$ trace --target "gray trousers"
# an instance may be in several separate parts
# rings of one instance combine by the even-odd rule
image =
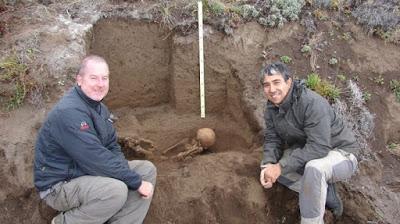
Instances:
[[[54,186],[51,193],[44,198],[47,204],[53,208],[62,212],[54,218],[56,224],[100,224],[104,223],[121,224],[138,224],[142,223],[146,215],[152,199],[143,199],[138,192],[128,189],[126,184],[119,180],[112,178],[96,176],[82,176],[64,183],[58,184]],[[155,185],[156,179],[156,168],[151,162],[142,160],[128,161],[130,169],[141,175],[143,180],[148,181]]]
[[[325,210],[325,206],[326,200],[328,183],[333,183],[348,179],[354,174],[357,169],[357,165],[358,163],[356,157],[352,154],[339,149],[334,149],[328,153],[328,155],[322,158],[309,161],[306,164],[303,175],[295,172],[281,175],[278,179],[278,182],[299,193],[299,202],[301,217],[301,224],[324,224],[323,218]],[[287,156],[292,152],[289,150],[285,150],[283,157]]]

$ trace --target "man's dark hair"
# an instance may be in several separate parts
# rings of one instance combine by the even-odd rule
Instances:
[[[261,69],[260,76],[260,81],[262,85],[266,76],[270,76],[280,74],[284,79],[286,82],[290,77],[291,79],[291,74],[289,68],[283,63],[279,62],[275,62],[265,66]]]

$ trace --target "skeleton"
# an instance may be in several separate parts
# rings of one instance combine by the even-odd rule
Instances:
[[[171,151],[183,145],[184,145],[184,150],[171,158],[175,159],[180,161],[188,159],[202,152],[207,149],[215,143],[215,135],[214,131],[211,130],[213,129],[206,128],[202,128],[197,131],[197,137],[192,139],[186,138],[183,139],[173,145],[162,151],[162,154],[166,154]]]

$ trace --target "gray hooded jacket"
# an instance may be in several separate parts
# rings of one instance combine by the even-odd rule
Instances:
[[[321,158],[326,156],[330,150],[337,148],[352,153],[357,157],[360,147],[355,138],[352,130],[345,126],[342,119],[336,114],[326,99],[309,89],[305,87],[305,83],[299,80],[294,80],[286,98],[281,105],[277,106],[267,101],[266,108],[264,115],[266,124],[264,140],[264,154],[262,164],[273,163],[279,162],[282,168],[282,173],[294,172],[303,169],[306,163],[311,160]],[[283,150],[287,148],[293,150],[289,156],[282,159]]]

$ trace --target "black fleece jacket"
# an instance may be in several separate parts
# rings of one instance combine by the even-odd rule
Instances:
[[[110,177],[121,180],[131,189],[136,190],[141,184],[141,177],[135,172],[130,169],[126,160],[117,141],[117,136],[111,120],[109,111],[103,103],[95,101],[86,96],[78,86],[74,86],[57,104],[49,114],[47,119],[40,129],[35,147],[34,170],[34,179],[35,185],[39,191],[47,190],[55,184],[61,181],[65,181],[85,175],[100,176]]]

